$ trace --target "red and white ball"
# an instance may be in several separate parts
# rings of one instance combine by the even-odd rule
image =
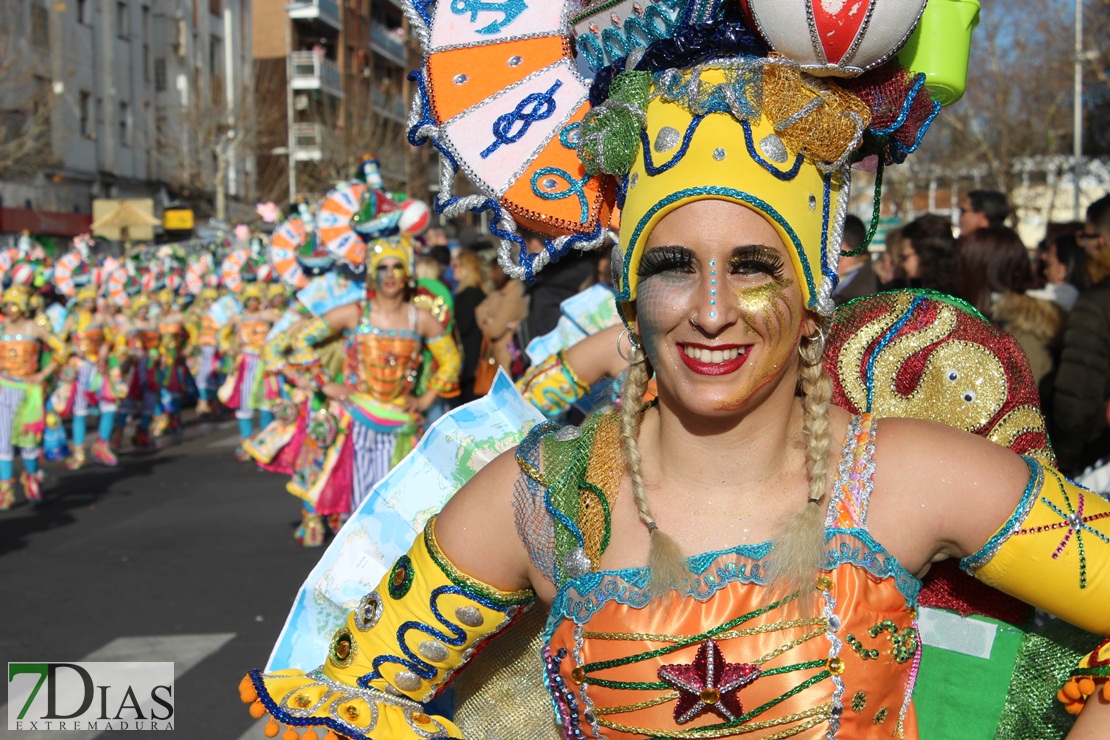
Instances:
[[[775,51],[798,63],[810,74],[836,76],[854,76],[883,63],[899,51],[915,28],[925,6],[925,0],[740,0],[743,11],[756,30]]]
[[[25,263],[21,263],[14,266],[10,273],[12,285],[21,285],[28,286],[33,283],[35,275],[35,270],[32,265]]]
[[[430,224],[431,214],[429,207],[423,200],[406,200],[401,206],[403,211],[398,223],[399,228],[405,233],[414,236],[419,234],[426,230]]]

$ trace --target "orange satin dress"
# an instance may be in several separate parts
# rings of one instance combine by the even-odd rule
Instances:
[[[917,737],[916,721],[910,699],[920,657],[915,605],[920,583],[867,533],[867,511],[873,476],[874,426],[867,416],[854,419],[844,448],[826,523],[828,559],[815,584],[820,615],[807,618],[771,596],[764,577],[773,556],[770,542],[691,557],[692,582],[685,597],[660,608],[650,602],[646,568],[596,572],[565,578],[558,589],[545,635],[545,676],[565,738],[837,738]]]

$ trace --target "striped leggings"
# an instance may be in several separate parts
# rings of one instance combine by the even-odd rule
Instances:
[[[354,475],[352,497],[352,513],[369,494],[372,488],[390,472],[393,453],[397,439],[396,435],[376,431],[355,421],[351,426],[352,443],[354,454]]]

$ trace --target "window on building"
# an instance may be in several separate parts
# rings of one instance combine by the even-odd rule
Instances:
[[[354,47],[351,45],[346,45],[346,53],[348,66],[351,72],[357,73],[357,65],[358,67],[357,56]]]
[[[126,147],[131,145],[131,111],[128,102],[119,102],[119,144]]]
[[[141,12],[142,56],[143,81],[149,84],[151,80],[150,57],[150,7],[143,5]]]
[[[209,0],[209,10],[212,15],[220,15],[222,12],[222,0]]]
[[[90,93],[80,90],[78,99],[79,132],[81,137],[86,138],[93,138],[90,116]]]
[[[167,88],[167,66],[166,59],[162,58],[154,59],[154,84],[156,92],[165,92]]]
[[[128,3],[124,2],[117,2],[116,6],[117,22],[117,34],[120,39],[129,39],[130,35],[130,20]]]
[[[88,7],[87,0],[76,0],[75,7],[76,5],[77,21],[80,24],[89,24]]]
[[[209,42],[209,68],[212,75],[220,74],[222,61],[222,42],[220,37],[211,34]]]
[[[45,49],[49,47],[49,17],[48,12],[45,6],[36,3],[31,5],[31,41],[37,47]]]

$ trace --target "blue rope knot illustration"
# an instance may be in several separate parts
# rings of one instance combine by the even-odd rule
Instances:
[[[524,136],[532,124],[545,120],[555,112],[556,106],[554,96],[563,84],[561,80],[557,80],[547,91],[532,93],[521,100],[514,110],[497,118],[493,126],[494,142],[479,154],[483,159],[488,157],[502,145],[514,143]]]
[[[588,220],[589,215],[588,200],[584,188],[589,179],[589,175],[584,176],[581,180],[575,178],[564,170],[554,167],[546,167],[537,171],[531,178],[531,186],[534,193],[544,200],[561,200],[572,195],[577,196],[580,207],[580,221],[584,223]],[[566,189],[558,189],[561,179],[566,185]]]
[[[495,12],[502,13],[504,17],[499,21],[495,21],[475,32],[482,34],[494,34],[499,32],[509,25],[527,9],[527,4],[522,0],[502,0],[498,2],[479,0],[452,0],[450,6],[452,12],[459,15],[470,14],[470,21],[473,23],[477,22],[478,14],[484,12]]]

